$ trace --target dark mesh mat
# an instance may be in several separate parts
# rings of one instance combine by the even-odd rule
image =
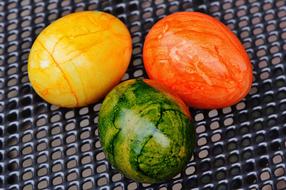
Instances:
[[[264,190],[279,189],[286,189],[285,161],[286,113],[286,77],[285,73],[286,31],[286,0],[280,0],[136,0],[64,0],[0,0],[0,146],[0,183],[3,189],[67,189],[71,190],[82,189],[121,190],[148,189],[173,190],[198,188],[199,189],[260,189]],[[125,178],[110,166],[104,155],[98,138],[97,123],[100,104],[96,104],[79,109],[63,109],[47,104],[36,95],[28,81],[27,72],[27,59],[29,51],[34,39],[45,26],[63,15],[82,10],[101,10],[112,13],[126,23],[132,34],[134,48],[132,61],[124,79],[139,77],[146,77],[142,62],[142,43],[147,32],[158,19],[173,12],[184,10],[205,12],[216,17],[231,28],[238,35],[245,47],[252,61],[255,79],[250,94],[239,104],[219,110],[192,110],[196,122],[197,144],[195,154],[184,171],[173,179],[166,183],[153,185],[141,184]]]

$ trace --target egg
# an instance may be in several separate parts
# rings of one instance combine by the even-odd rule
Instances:
[[[172,91],[178,95],[190,106],[205,109],[223,108],[237,103],[247,95],[251,87],[252,81],[252,67],[248,56],[244,48],[237,37],[223,24],[214,18],[205,14],[196,12],[178,12],[165,17],[158,22],[152,27],[145,40],[143,51],[143,56],[145,68],[149,77],[168,87]]]
[[[185,167],[189,160],[194,147],[195,137],[195,133],[188,108],[182,100],[171,93],[155,81],[138,79],[133,79],[124,82],[115,87],[106,97],[100,109],[99,116],[99,125],[98,125],[100,141],[104,151],[110,163],[127,177],[139,182],[150,183],[155,183],[165,181],[175,176]]]
[[[125,73],[130,61],[132,49],[132,43],[130,33],[124,24],[117,18],[107,13],[96,11],[83,11],[65,16],[57,20],[44,29],[35,40],[30,52],[28,62],[28,73],[29,79],[34,89],[38,95],[48,102],[57,106],[71,108],[85,106],[98,101],[116,85],[121,79]]]

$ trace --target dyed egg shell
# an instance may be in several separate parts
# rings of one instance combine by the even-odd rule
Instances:
[[[146,80],[130,80],[120,84],[111,91],[106,97],[101,107],[99,115],[99,134],[101,142],[108,159],[114,167],[121,171],[127,177],[139,182],[150,183],[160,182],[168,179],[179,173],[185,166],[189,160],[194,144],[194,129],[190,121],[190,114],[186,105],[178,98],[168,93],[154,81]]]
[[[28,73],[31,84],[37,93],[48,102],[63,107],[78,107],[87,105],[95,102],[100,99],[118,83],[123,76],[128,66],[131,57],[132,45],[130,34],[124,24],[117,18],[107,13],[95,11],[85,11],[68,15],[61,18],[54,22],[42,31],[33,44],[29,57],[28,64]]]
[[[220,108],[229,106],[238,102],[247,95],[251,87],[252,79],[252,69],[249,58],[244,48],[238,39],[225,25],[213,18],[205,14],[194,12],[179,12],[168,16],[156,23],[152,28],[146,38],[143,51],[144,65],[149,77],[158,81],[177,93],[188,105],[199,108]]]

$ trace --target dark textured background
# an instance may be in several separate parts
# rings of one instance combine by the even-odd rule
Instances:
[[[286,189],[285,162],[286,138],[286,61],[285,57],[286,45],[286,0],[139,0],[48,0],[0,0],[0,155],[0,185],[6,189],[94,189],[111,190],[158,189],[163,190],[170,189],[174,190],[195,188],[202,189],[260,189],[264,190],[279,189]],[[101,104],[95,104],[79,109],[63,109],[47,104],[36,95],[28,81],[27,72],[27,59],[29,51],[34,39],[45,26],[63,15],[82,10],[101,10],[112,13],[126,23],[132,34],[133,42],[133,58],[124,79],[139,77],[146,77],[142,62],[142,43],[147,32],[158,19],[173,12],[185,10],[206,12],[220,20],[235,32],[241,40],[247,50],[253,64],[254,82],[250,94],[237,105],[219,110],[192,110],[196,122],[197,146],[194,156],[188,164],[186,170],[167,183],[154,185],[140,184],[125,178],[110,166],[106,160],[99,142],[97,129],[98,111]]]

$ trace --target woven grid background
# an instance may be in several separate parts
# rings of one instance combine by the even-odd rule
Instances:
[[[70,190],[85,189],[118,190],[124,189],[133,190],[137,189],[184,190],[195,188],[202,189],[260,189],[264,190],[279,189],[286,189],[286,151],[286,21],[286,0],[139,0],[31,0],[0,0],[0,184],[0,188],[9,189],[66,189]],[[126,178],[112,168],[105,158],[98,138],[97,123],[100,103],[77,109],[63,109],[47,104],[36,95],[28,81],[27,72],[27,58],[33,41],[43,28],[58,18],[70,13],[83,10],[101,10],[114,14],[126,23],[132,35],[133,43],[133,57],[127,72],[123,79],[147,77],[142,64],[142,46],[147,32],[156,21],[168,14],[178,11],[199,11],[207,13],[219,19],[235,32],[247,50],[253,65],[254,81],[250,94],[237,105],[218,110],[191,110],[196,124],[197,145],[194,155],[183,172],[167,183],[151,185],[137,183]]]

